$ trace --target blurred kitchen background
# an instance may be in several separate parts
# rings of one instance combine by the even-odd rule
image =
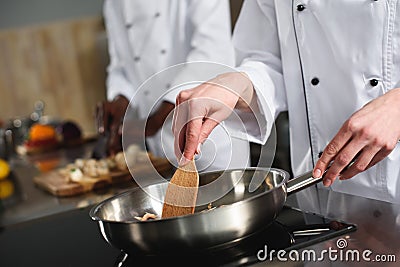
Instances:
[[[102,15],[103,0],[36,0],[32,1],[24,0],[1,0],[0,7],[0,123],[3,127],[13,119],[23,119],[31,116],[35,109],[41,108],[40,99],[44,104],[43,114],[47,120],[58,119],[75,121],[81,128],[84,136],[92,136],[96,134],[95,128],[94,111],[96,103],[106,98],[105,80],[106,76],[105,70],[108,62],[107,42]],[[278,120],[278,148],[274,166],[289,170],[287,123],[287,114],[281,114]],[[243,0],[230,0],[232,22],[233,26],[241,9]],[[260,147],[252,143],[252,157],[253,163],[257,161]]]
[[[96,134],[93,119],[95,103],[105,98],[105,67],[107,63],[107,55],[105,33],[102,18],[102,0],[37,0],[33,1],[21,0],[2,0],[0,10],[0,119],[5,122],[11,118],[28,116],[32,113],[36,101],[41,100],[45,103],[44,112],[48,116],[74,120],[80,125],[85,136]]]

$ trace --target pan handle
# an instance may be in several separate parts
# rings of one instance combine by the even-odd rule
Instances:
[[[323,176],[320,178],[314,178],[312,174],[312,171],[308,171],[310,172],[305,173],[290,180],[286,183],[287,189],[287,195],[292,194],[316,184],[322,181],[323,180]]]
[[[322,181],[326,173],[329,169],[332,163],[331,161],[331,163],[320,178],[314,178],[313,175],[312,171],[307,172],[290,180],[286,183],[287,191],[287,195],[292,194],[316,184]],[[354,164],[359,155],[359,152],[348,165],[344,168],[342,172],[347,169]]]

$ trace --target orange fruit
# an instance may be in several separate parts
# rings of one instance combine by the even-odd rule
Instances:
[[[30,130],[29,137],[30,135],[30,140],[35,141],[52,139],[55,138],[56,134],[55,128],[49,125],[34,124],[31,128]]]

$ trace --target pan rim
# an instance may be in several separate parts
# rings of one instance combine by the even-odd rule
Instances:
[[[180,216],[161,219],[152,220],[148,221],[117,221],[113,220],[103,219],[96,215],[96,211],[98,210],[107,203],[131,193],[138,190],[145,191],[140,187],[136,187],[106,199],[98,203],[90,209],[89,215],[91,219],[98,222],[123,225],[140,224],[144,223],[149,224],[160,222],[164,222],[171,221],[184,218],[193,218],[197,216],[204,215],[204,213],[198,212],[197,213]],[[245,199],[237,202],[219,207],[216,210],[224,208],[229,208],[244,204],[256,198],[258,198],[275,190],[277,190],[283,186],[286,187],[286,184],[290,177],[289,173],[282,169],[277,168],[259,167],[248,167],[246,168],[237,168],[225,170],[216,171],[212,171],[201,173],[200,175],[219,173],[229,171],[229,172],[238,171],[257,171],[261,170],[268,171],[268,174],[271,170],[277,172],[281,174],[283,178],[281,182],[272,188],[268,190]],[[157,186],[169,182],[167,181],[149,185],[145,187]]]

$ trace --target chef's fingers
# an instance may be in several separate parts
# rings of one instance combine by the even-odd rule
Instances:
[[[180,105],[179,94],[176,98],[175,106],[173,111],[172,126],[172,131],[175,136],[175,132],[177,116],[178,109]],[[176,135],[175,138],[176,140]]]
[[[186,126],[186,131],[184,148],[183,155],[182,159],[180,163],[181,165],[186,163],[187,160],[192,160],[197,150],[199,144],[200,132],[202,127],[203,119],[202,117],[195,117],[188,122]]]
[[[352,132],[347,129],[344,124],[336,135],[326,147],[323,152],[321,156],[317,162],[315,167],[313,171],[313,176],[316,178],[320,178],[333,160],[334,160],[337,155],[352,137]]]
[[[373,166],[385,158],[390,154],[392,150],[384,148],[383,148],[376,154],[369,164],[367,168],[367,169]]]
[[[361,172],[365,171],[368,167],[372,160],[376,155],[379,151],[379,150],[380,149],[375,146],[366,146],[362,151],[353,164],[347,169],[342,172],[339,176],[340,180],[344,180],[349,179],[354,176]]]
[[[189,90],[183,90],[177,95],[176,100],[174,111],[173,113],[172,130],[174,137],[174,152],[177,159],[181,159],[185,141],[186,126],[188,115],[188,106],[186,102],[191,95]]]
[[[121,123],[118,121],[120,120],[113,120],[110,127],[110,131],[108,143],[108,150],[111,155],[113,155],[120,151],[121,151],[122,146],[121,145],[121,133],[120,128],[121,130]]]
[[[204,143],[204,142],[208,137],[211,133],[213,129],[217,126],[218,126],[219,122],[216,120],[212,118],[205,118],[202,125],[199,139],[199,143]]]
[[[105,112],[106,106],[105,108],[106,102],[98,102],[96,106],[96,120],[97,132],[100,134],[104,134],[104,133],[106,129],[105,127],[109,125],[106,125],[105,116],[106,118]]]
[[[183,127],[182,127],[178,135],[174,137],[174,148],[175,156],[178,160],[179,161],[182,157],[182,153],[183,149],[185,146],[185,141],[186,125]]]
[[[207,99],[199,98],[192,98],[185,102],[180,105],[186,105],[187,115],[188,120],[186,124],[186,130],[185,134],[184,143],[183,155],[180,164],[185,164],[187,160],[192,160],[196,152],[198,152],[199,143],[201,128],[202,128],[203,120],[207,113],[206,108],[208,105]]]
[[[339,175],[344,169],[345,167],[349,165],[359,152],[364,148],[366,144],[365,143],[360,141],[361,140],[352,139],[335,157],[330,167],[326,173],[325,174],[323,182],[325,186],[330,186],[333,182]]]
[[[175,155],[178,160],[179,161],[182,157],[183,153],[182,152],[184,148],[185,144],[186,125],[184,125],[180,130],[178,134],[177,135],[178,137],[175,136],[174,141],[174,145]]]
[[[102,121],[104,127],[104,131],[106,132],[108,131],[112,131],[113,123],[116,120],[115,115],[115,108],[112,102],[103,102],[103,106]]]
[[[184,115],[185,121],[187,117],[186,114],[188,111],[188,103],[187,103],[190,99],[193,93],[193,89],[187,89],[189,90],[184,90],[180,91],[176,98],[175,103],[174,113],[172,126],[174,131],[174,128],[177,128],[179,121],[178,119],[181,119]],[[176,113],[180,111],[180,112],[181,113],[177,114]]]
[[[174,135],[174,149],[175,155],[178,160],[182,157],[182,151],[184,147],[185,142],[186,128],[187,116],[188,112],[187,108],[187,104],[183,103],[176,102],[180,104],[177,104],[174,110],[172,131]]]
[[[200,134],[199,143],[203,143],[208,137],[214,129],[217,126],[230,115],[234,110],[221,101],[215,99],[203,98],[201,104],[205,106],[207,105],[214,107],[213,111],[207,110],[209,111],[201,111],[208,114],[203,115],[203,123]],[[201,112],[198,116],[202,116]]]

